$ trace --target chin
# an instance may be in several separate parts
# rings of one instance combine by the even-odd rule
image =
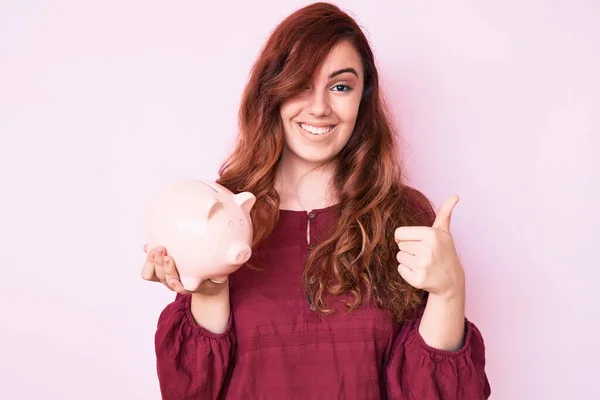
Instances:
[[[293,152],[296,158],[301,161],[308,164],[315,165],[320,165],[331,161],[335,158],[335,154],[311,154],[310,150],[306,152]]]

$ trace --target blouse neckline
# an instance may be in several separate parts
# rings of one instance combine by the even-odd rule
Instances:
[[[340,204],[338,203],[331,205],[323,208],[313,209],[309,211],[301,210],[279,209],[280,215],[287,215],[292,216],[303,215],[307,215],[312,213],[315,215],[323,214],[327,214],[332,212],[336,210]]]

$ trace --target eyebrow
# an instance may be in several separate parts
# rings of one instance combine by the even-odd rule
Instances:
[[[329,75],[329,77],[330,79],[337,76],[348,72],[353,73],[358,79],[358,74],[354,68],[346,68],[342,69],[335,71]]]

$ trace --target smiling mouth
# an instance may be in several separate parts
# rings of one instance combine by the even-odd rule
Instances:
[[[323,135],[328,133],[335,128],[336,125],[332,125],[323,127],[317,127],[307,124],[302,123],[298,123],[299,127],[303,130],[313,135],[317,135],[318,136]]]

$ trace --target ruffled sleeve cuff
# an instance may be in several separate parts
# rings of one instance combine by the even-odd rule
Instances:
[[[481,333],[473,323],[465,319],[465,334],[463,347],[455,351],[448,351],[435,348],[427,345],[418,331],[420,319],[403,325],[394,341],[386,367],[386,387],[389,398],[402,400],[415,398],[455,400],[462,399],[487,399],[490,395],[491,389],[485,371],[485,346]]]
[[[157,361],[157,370],[162,396],[166,400],[197,399],[218,399],[227,385],[227,375],[234,355],[236,344],[232,314],[230,318],[226,329],[222,334],[215,334],[200,326],[196,323],[191,312],[191,295],[178,295],[176,299],[166,307],[160,315],[155,338],[155,346]]]
[[[232,332],[233,324],[233,314],[230,313],[228,322],[225,331],[218,334],[212,332],[197,324],[191,311],[191,295],[177,295],[176,301],[182,309],[180,311],[183,315],[185,325],[191,330],[193,334],[213,340],[219,341],[228,338]]]

